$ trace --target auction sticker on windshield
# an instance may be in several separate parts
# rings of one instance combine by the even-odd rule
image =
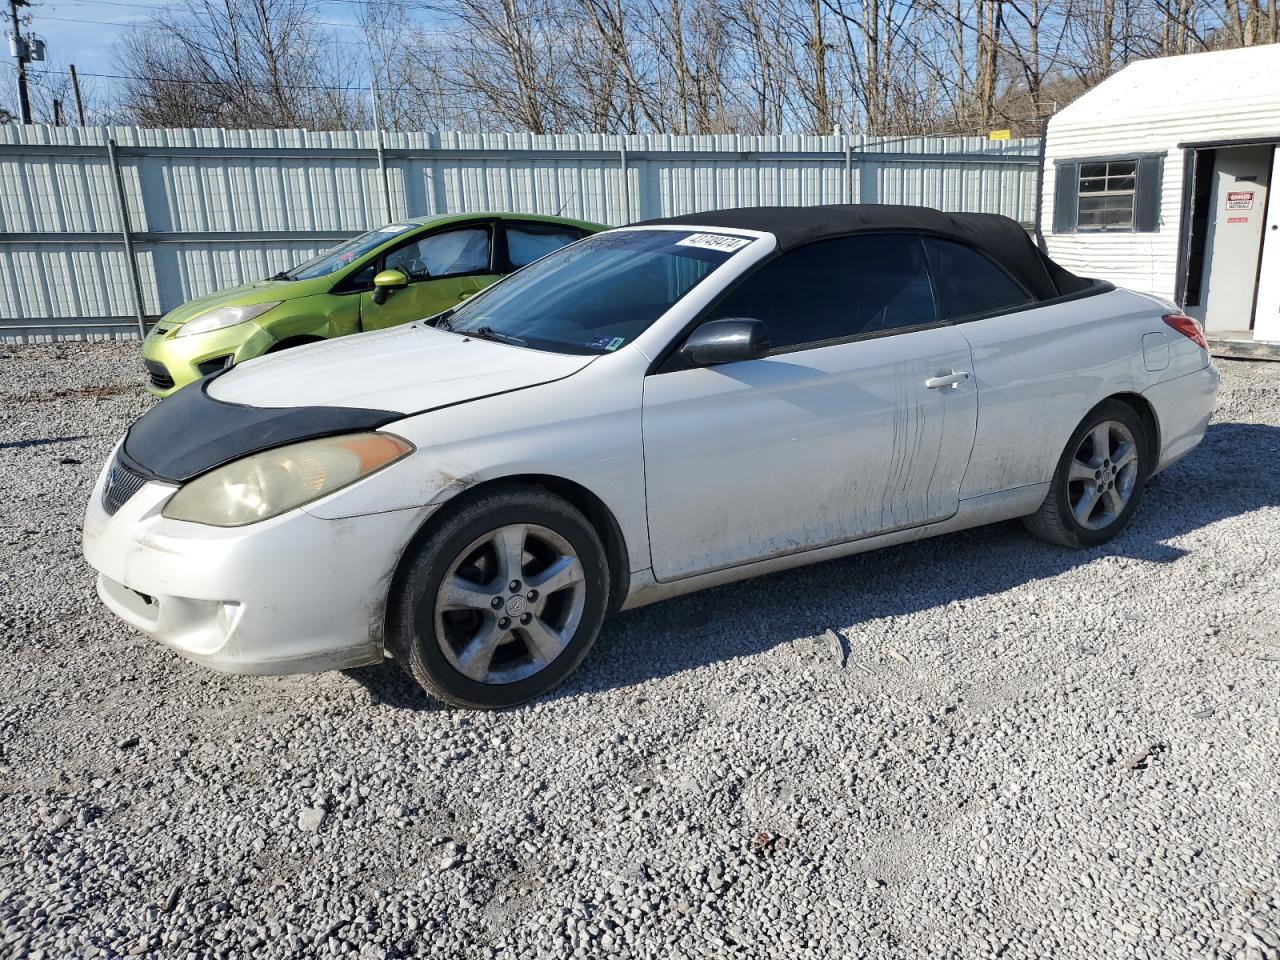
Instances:
[[[675,246],[687,246],[727,252],[732,252],[738,250],[752,242],[750,239],[709,233],[697,233],[676,242]]]
[[[612,337],[605,335],[593,339],[587,342],[586,347],[594,349],[598,349],[610,352],[615,351],[626,342],[626,337]]]

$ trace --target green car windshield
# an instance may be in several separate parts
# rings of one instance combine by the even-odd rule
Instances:
[[[611,352],[630,342],[751,239],[727,234],[687,231],[641,230],[612,232],[589,237],[541,258],[435,322],[440,329],[559,353],[592,354]]]
[[[352,238],[289,270],[277,275],[277,279],[296,280],[306,280],[328,275],[342,269],[384,243],[421,226],[415,223],[401,223],[386,226]]]

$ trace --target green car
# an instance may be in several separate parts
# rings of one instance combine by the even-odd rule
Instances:
[[[606,228],[598,224],[555,217],[504,213],[439,216],[406,220],[357,236],[298,266],[271,277],[190,301],[164,315],[145,338],[142,351],[150,392],[162,397],[201,377],[247,359],[305,343],[398,325],[442,312],[513,271],[558,248]]]

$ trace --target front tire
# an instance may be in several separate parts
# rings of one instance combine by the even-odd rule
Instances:
[[[608,606],[609,574],[605,550],[595,530],[577,508],[551,493],[533,487],[508,487],[491,490],[448,515],[416,548],[408,561],[401,587],[394,596],[388,624],[397,658],[425,691],[454,706],[489,709],[512,706],[540,696],[561,683],[581,663],[597,637]]]
[[[1023,519],[1024,525],[1036,536],[1049,542],[1073,548],[1084,548],[1104,543],[1120,532],[1128,522],[1140,499],[1151,469],[1148,438],[1142,420],[1130,406],[1117,400],[1106,400],[1090,411],[1069,440],[1055,471],[1045,501],[1036,513]]]

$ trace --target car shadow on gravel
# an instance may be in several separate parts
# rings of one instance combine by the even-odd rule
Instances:
[[[400,709],[418,710],[447,709],[445,705],[431,697],[402,670],[391,662],[348,669],[342,672],[365,688],[371,701],[377,704]]]
[[[1280,504],[1280,427],[1262,424],[1223,423],[1211,425],[1199,450],[1149,482],[1137,514],[1123,534],[1101,547],[1077,551],[1051,546],[1033,538],[1017,521],[982,527],[791,570],[715,588],[615,616],[607,620],[596,647],[580,669],[548,697],[557,699],[630,686],[730,659],[754,655],[797,638],[995,594],[1054,576],[1111,555],[1159,564],[1170,563],[1188,552],[1169,542],[1218,521]],[[348,671],[377,702],[407,710],[439,707],[393,665]]]

